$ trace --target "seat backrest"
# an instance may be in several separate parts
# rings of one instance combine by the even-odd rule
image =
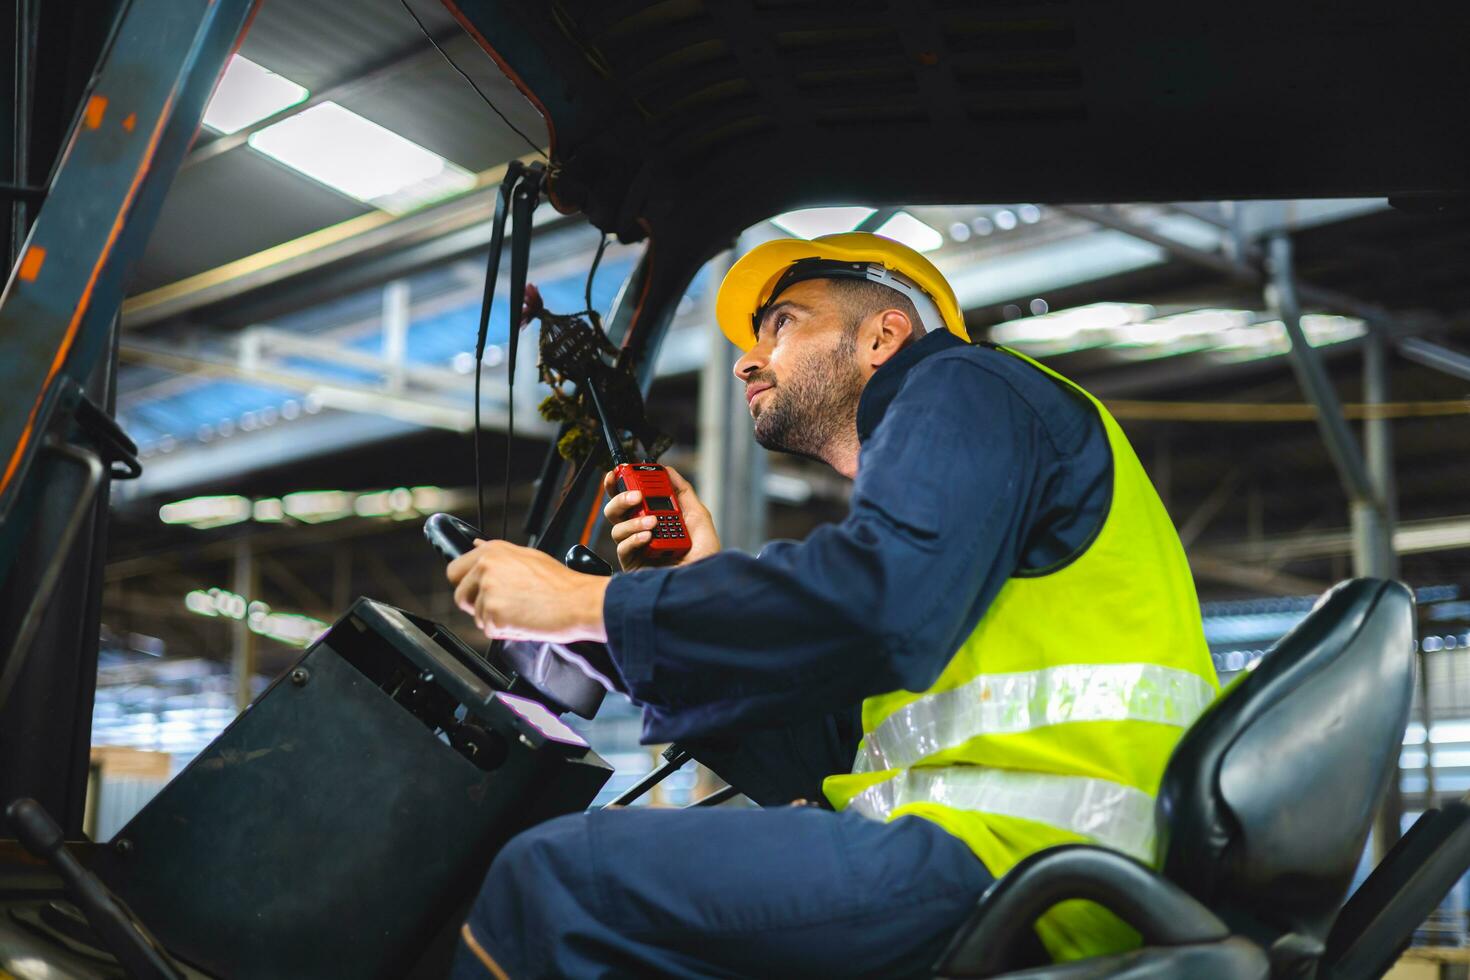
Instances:
[[[1171,758],[1157,799],[1160,871],[1216,912],[1235,930],[1267,942],[1288,931],[1322,941],[1341,906],[1389,775],[1395,771],[1411,700],[1415,665],[1413,596],[1402,583],[1361,578],[1337,585],[1267,654],[1256,669],[1232,684],[1184,735]]]

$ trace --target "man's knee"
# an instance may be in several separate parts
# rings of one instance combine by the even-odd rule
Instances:
[[[524,831],[507,843],[492,861],[468,919],[460,961],[473,966],[470,953],[489,970],[490,975],[533,976],[543,973],[542,966],[551,962],[565,924],[577,920],[576,909],[582,902],[578,887],[586,852],[587,814],[579,813],[560,817]],[[456,976],[480,976],[479,968]],[[493,960],[497,965],[491,969],[486,961]]]
[[[562,816],[528,829],[511,839],[494,858],[481,887],[471,919],[493,930],[511,916],[520,927],[557,918],[571,897],[567,887],[572,878],[580,878],[581,854],[585,853],[588,814],[577,813]]]

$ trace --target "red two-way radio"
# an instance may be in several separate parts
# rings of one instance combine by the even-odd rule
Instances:
[[[619,493],[636,490],[643,494],[634,517],[652,516],[658,518],[647,547],[649,552],[662,558],[680,558],[689,553],[692,545],[677,502],[677,496],[666,467],[653,462],[629,462],[606,414],[596,385],[588,377],[584,383],[601,426],[614,465],[615,491]]]

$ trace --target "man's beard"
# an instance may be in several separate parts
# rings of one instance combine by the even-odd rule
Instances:
[[[863,387],[863,379],[854,360],[856,334],[854,330],[843,334],[829,355],[812,357],[795,367],[788,378],[772,388],[754,422],[754,434],[757,442],[766,449],[825,461],[828,448],[838,441],[855,434],[857,404]],[[748,383],[768,380],[757,374]]]

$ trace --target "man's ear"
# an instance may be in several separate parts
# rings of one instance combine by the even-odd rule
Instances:
[[[896,309],[889,309],[876,316],[869,337],[869,347],[867,359],[871,368],[876,370],[907,345],[914,336],[915,330],[914,325],[906,314]]]

